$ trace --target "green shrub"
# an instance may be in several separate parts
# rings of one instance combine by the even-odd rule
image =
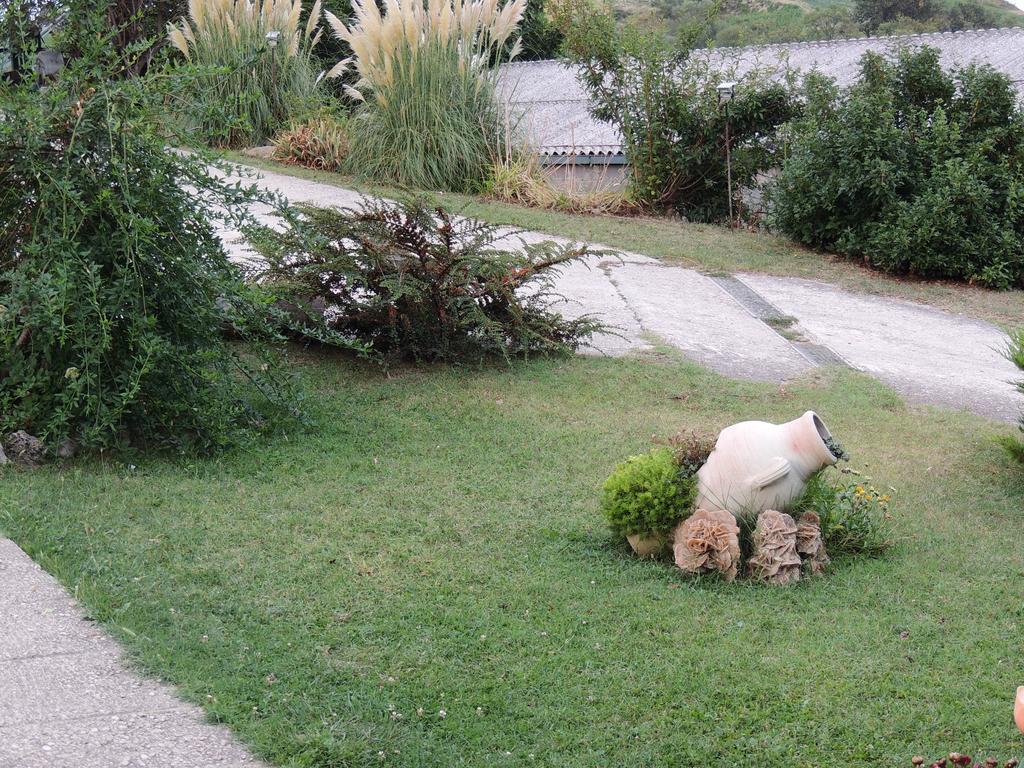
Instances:
[[[811,510],[819,515],[823,540],[829,555],[855,554],[878,555],[891,546],[890,513],[891,494],[882,493],[868,483],[862,481],[855,475],[842,474],[843,479],[833,479],[826,470],[811,477],[802,496],[789,509],[796,517]]]
[[[287,162],[318,170],[340,171],[349,152],[350,140],[347,121],[329,114],[323,114],[305,120],[278,134],[273,140],[275,158]]]
[[[269,265],[261,279],[289,301],[314,337],[356,340],[386,357],[451,361],[488,355],[527,356],[532,353],[566,353],[574,350],[602,326],[588,315],[568,320],[550,309],[552,280],[559,267],[588,256],[587,248],[545,242],[520,245],[502,228],[456,217],[417,201],[397,203],[367,199],[358,211],[302,207],[297,215],[287,215],[283,229],[263,227],[250,230],[250,239]]]
[[[1024,371],[1024,329],[1020,329],[1011,335],[1007,351],[1007,356],[1020,370]],[[1008,436],[1002,440],[1003,446],[1011,457],[1024,465],[1024,439]],[[1017,383],[1018,390],[1024,395],[1024,379]],[[1021,432],[1024,433],[1024,413],[1022,413],[1019,423]]]
[[[631,457],[619,464],[604,484],[601,507],[607,522],[615,533],[626,536],[634,534],[667,536],[690,512],[696,493],[696,477],[681,472],[670,448],[657,448],[648,453]]]
[[[763,81],[755,70],[741,77],[711,69],[702,57],[693,55],[686,44],[668,48],[655,36],[620,31],[610,15],[594,12],[570,22],[565,44],[571,62],[580,68],[582,80],[592,99],[594,117],[613,123],[620,130],[631,167],[630,179],[635,200],[652,208],[674,211],[690,219],[706,221],[725,219],[729,210],[725,135],[728,119],[734,206],[738,210],[738,189],[755,185],[758,174],[774,164],[776,128],[796,115],[798,106],[787,86]],[[734,100],[725,108],[718,106],[717,85],[727,79],[738,79]]]
[[[216,147],[236,147],[263,143],[292,117],[315,104],[319,86],[317,64],[312,52],[319,38],[320,1],[315,2],[304,26],[299,25],[302,8],[302,0],[194,0],[189,3],[190,18],[169,26],[168,38],[193,66],[184,70],[181,76],[189,76],[191,86],[188,116],[204,141]],[[279,34],[277,41],[267,37]]]
[[[225,255],[215,227],[237,220],[255,194],[212,178],[206,159],[167,151],[166,137],[154,127],[163,106],[151,79],[113,79],[125,62],[112,58],[103,16],[85,33],[64,43],[79,54],[57,80],[44,89],[0,85],[0,114],[19,118],[0,120],[0,434],[23,428],[53,445],[68,436],[89,447],[123,442],[207,448],[224,443],[267,417],[267,395],[278,400],[272,370],[261,371],[262,314],[257,300]],[[227,324],[254,342],[243,356],[223,340],[221,328]]]
[[[376,180],[420,189],[470,191],[483,181],[493,158],[503,156],[509,127],[496,98],[494,62],[517,55],[521,47],[518,42],[505,54],[505,43],[511,40],[524,11],[525,0],[511,0],[501,7],[495,2],[472,0],[464,4],[450,0],[434,0],[426,13],[421,0],[393,0],[382,17],[372,0],[354,0],[355,20],[348,26],[328,12],[327,17],[337,36],[351,46],[360,79],[356,88],[346,87],[346,92],[363,103],[353,118],[350,171]],[[346,60],[332,70],[333,76],[345,73]]]
[[[890,273],[965,280],[996,288],[1024,285],[1024,117],[1009,79],[990,68],[973,66],[944,72],[934,48],[902,51],[894,61],[870,53],[863,59],[860,81],[842,92],[820,77],[807,78],[807,115],[794,129],[792,156],[786,161],[772,193],[772,221],[778,228],[809,246],[835,251]]]

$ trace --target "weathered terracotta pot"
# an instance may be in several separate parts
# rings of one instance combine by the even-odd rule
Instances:
[[[627,540],[636,554],[641,557],[654,557],[664,551],[667,545],[666,541],[663,537],[638,534],[632,534],[627,536]]]
[[[1014,709],[1014,719],[1017,726],[1022,733],[1024,733],[1024,686],[1019,686],[1017,691]]]
[[[809,478],[824,467],[835,464],[838,459],[826,446],[825,439],[832,437],[821,420],[812,410],[797,419],[780,425],[757,421],[742,422],[728,427],[721,432],[711,455],[698,473],[696,509],[725,509],[737,516],[748,514],[757,515],[766,510],[784,510],[802,493]]]

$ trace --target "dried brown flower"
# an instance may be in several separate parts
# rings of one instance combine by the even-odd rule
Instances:
[[[678,526],[675,533],[674,558],[678,568],[691,573],[718,571],[728,581],[735,579],[740,561],[739,528],[733,515],[725,510],[712,511],[698,510]]]

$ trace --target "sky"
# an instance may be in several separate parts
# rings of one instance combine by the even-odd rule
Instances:
[[[1024,10],[1024,0],[1008,0],[1008,2],[1023,10]]]

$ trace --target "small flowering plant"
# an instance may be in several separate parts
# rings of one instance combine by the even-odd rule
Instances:
[[[827,470],[820,473],[811,479],[803,496],[794,504],[793,509],[797,514],[812,511],[818,514],[825,546],[831,554],[879,554],[891,545],[890,523],[892,519],[891,504],[896,491],[890,487],[883,491],[873,485],[872,480],[853,469],[845,467],[836,474]]]

